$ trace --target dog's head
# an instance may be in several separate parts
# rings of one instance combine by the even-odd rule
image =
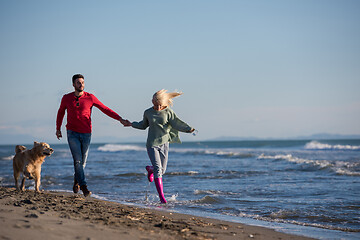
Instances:
[[[36,149],[36,151],[39,155],[50,156],[54,151],[50,146],[50,145],[44,142],[34,142],[34,149]]]
[[[24,167],[23,172],[25,177],[30,179],[34,178],[33,174],[35,170],[37,165],[41,165],[44,161],[45,157],[50,156],[54,151],[47,143],[43,142],[34,142],[34,146],[33,147],[30,151],[31,157],[28,157],[24,158]]]

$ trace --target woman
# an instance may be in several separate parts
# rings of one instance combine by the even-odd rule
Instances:
[[[173,105],[172,97],[173,98],[183,94],[179,92],[168,93],[167,90],[162,89],[155,93],[152,100],[153,106],[145,111],[143,116],[143,120],[139,122],[132,122],[132,127],[135,128],[144,130],[149,126],[147,141],[146,145],[149,158],[153,166],[146,166],[146,170],[148,171],[148,178],[149,182],[155,181],[156,188],[158,192],[161,203],[165,203],[167,202],[164,196],[163,189],[162,175],[165,173],[168,159],[169,143],[181,143],[178,131],[192,133],[195,129],[179,119],[176,115],[174,111],[169,107]]]

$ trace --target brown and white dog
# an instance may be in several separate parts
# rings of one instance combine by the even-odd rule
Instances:
[[[27,150],[25,146],[17,145],[15,148],[15,155],[13,159],[13,165],[15,184],[17,190],[25,191],[25,179],[27,178],[35,180],[35,191],[39,192],[41,172],[41,166],[47,156],[50,156],[54,151],[48,144],[43,142],[39,143],[40,142],[34,142],[34,146],[31,150]],[[23,176],[22,182],[20,188],[19,188],[18,184],[18,180],[22,172]]]

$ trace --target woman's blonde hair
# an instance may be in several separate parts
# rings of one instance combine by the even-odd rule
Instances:
[[[153,100],[157,102],[163,106],[171,106],[173,105],[173,101],[172,98],[179,96],[183,94],[182,92],[172,92],[168,93],[167,90],[163,89],[158,91],[153,95]]]

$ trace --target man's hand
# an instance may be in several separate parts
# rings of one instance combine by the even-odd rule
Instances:
[[[125,126],[123,127],[127,127],[132,126],[132,123],[128,120],[120,119],[119,121]]]
[[[58,130],[56,131],[56,135],[58,139],[59,141],[61,137],[62,139],[62,134],[60,130]]]

